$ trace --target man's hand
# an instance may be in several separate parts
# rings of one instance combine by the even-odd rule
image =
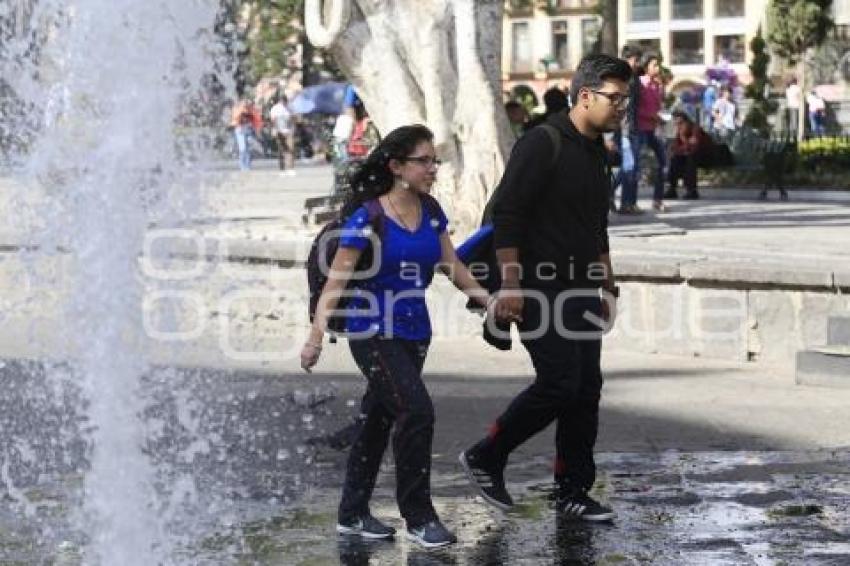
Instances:
[[[603,320],[607,323],[609,323],[611,319],[611,309],[608,301],[604,299],[601,302],[601,316]]]
[[[601,296],[601,317],[607,324],[612,325],[615,317],[616,317],[618,295],[617,297],[618,291],[614,292],[603,288]]]
[[[494,312],[497,320],[508,323],[513,322],[521,322],[524,299],[520,288],[502,288],[498,293],[494,308]]]

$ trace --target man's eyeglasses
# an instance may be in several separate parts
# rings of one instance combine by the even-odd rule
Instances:
[[[608,92],[599,90],[591,90],[591,92],[604,96],[608,99],[612,106],[620,108],[624,108],[627,107],[630,101],[630,96],[617,93]]]
[[[407,161],[411,161],[416,162],[428,168],[433,166],[438,167],[442,165],[443,161],[437,158],[429,156],[415,156],[413,157],[407,157],[402,160]]]

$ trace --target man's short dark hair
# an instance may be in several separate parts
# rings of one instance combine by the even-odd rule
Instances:
[[[638,47],[634,45],[627,44],[623,46],[621,53],[621,58],[625,60],[635,57],[640,58],[642,54],[642,50]]]
[[[558,87],[553,87],[544,92],[543,99],[546,109],[546,113],[549,114],[561,111],[569,106],[566,93]]]
[[[618,79],[628,83],[632,76],[632,70],[628,63],[621,59],[604,54],[592,54],[584,57],[580,62],[572,79],[570,87],[570,97],[573,105],[577,104],[578,94],[581,88],[597,89],[601,87],[606,79]]]
[[[513,100],[506,102],[504,105],[505,110],[508,111],[514,109],[521,108],[522,106],[519,102]]]

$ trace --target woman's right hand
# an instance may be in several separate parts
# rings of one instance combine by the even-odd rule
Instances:
[[[302,348],[300,357],[301,359],[301,366],[306,372],[311,373],[313,368],[318,362],[322,349],[321,345],[318,345],[308,340]]]

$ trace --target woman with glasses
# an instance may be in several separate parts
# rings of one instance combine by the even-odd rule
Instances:
[[[350,452],[339,511],[337,532],[367,538],[391,538],[396,531],[370,515],[369,504],[379,467],[393,428],[392,443],[396,466],[396,499],[410,539],[426,547],[438,547],[456,542],[456,538],[440,521],[431,502],[430,476],[434,413],[431,399],[421,377],[431,337],[431,326],[424,293],[439,266],[458,287],[486,308],[491,301],[486,293],[458,260],[446,230],[448,221],[436,200],[429,194],[441,162],[436,158],[432,132],[422,125],[398,127],[382,140],[351,180],[352,193],[342,212],[346,219],[326,284],[320,296],[312,328],[301,354],[301,366],[308,371],[318,362],[329,315],[337,308],[339,296],[353,277],[357,287],[346,308],[345,327],[352,356],[368,381],[361,407],[360,429]],[[359,262],[365,250],[373,254],[366,277]]]

